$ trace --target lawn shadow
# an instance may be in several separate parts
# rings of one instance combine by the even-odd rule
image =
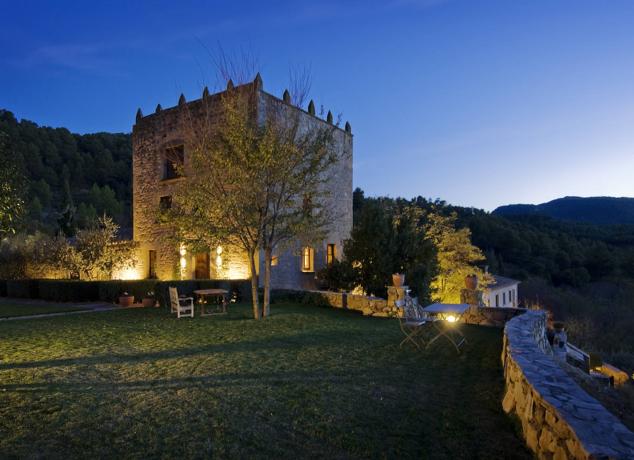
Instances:
[[[321,346],[325,343],[331,342],[340,345],[358,343],[359,337],[349,331],[337,332],[333,331],[305,333],[300,333],[283,336],[269,336],[261,339],[248,341],[242,340],[234,342],[212,344],[194,347],[164,350],[153,352],[146,352],[131,354],[106,354],[74,358],[66,358],[10,363],[0,363],[0,371],[18,369],[30,369],[52,367],[111,364],[138,363],[155,360],[184,358],[199,355],[217,353],[234,353],[266,350]]]
[[[206,389],[230,386],[233,388],[269,385],[326,383],[337,384],[355,383],[359,381],[369,381],[376,378],[379,367],[370,367],[352,371],[348,369],[343,370],[339,373],[330,371],[307,371],[251,372],[227,374],[216,376],[209,375],[181,377],[166,379],[143,380],[127,382],[103,382],[99,381],[83,382],[58,382],[15,384],[8,384],[0,385],[0,392],[32,393],[59,392],[79,392],[90,393],[96,391],[139,391],[176,390],[192,388],[201,388]]]

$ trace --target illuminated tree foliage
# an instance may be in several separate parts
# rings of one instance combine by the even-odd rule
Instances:
[[[457,214],[454,212],[447,216],[439,213],[432,213],[428,216],[428,220],[425,230],[426,238],[432,242],[436,250],[437,272],[431,283],[432,300],[444,303],[460,303],[460,294],[465,285],[465,277],[474,274],[486,283],[484,272],[474,264],[485,260],[482,251],[471,243],[471,231],[467,228],[456,229]]]
[[[117,240],[119,226],[110,218],[104,215],[88,229],[79,230],[76,235],[75,244],[62,248],[59,258],[60,262],[60,268],[66,269],[72,276],[87,280],[100,279],[112,279],[114,271],[132,267],[137,263],[134,254],[138,243],[130,240]]]
[[[23,193],[25,182],[21,169],[15,159],[9,146],[8,137],[4,133],[0,132],[0,238],[15,232],[18,225],[18,220],[24,212],[24,206]]]

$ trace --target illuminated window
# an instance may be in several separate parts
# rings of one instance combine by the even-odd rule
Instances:
[[[328,244],[327,247],[326,261],[328,265],[330,265],[335,261],[336,255],[336,245],[334,244]]]
[[[164,180],[177,178],[183,176],[182,171],[184,164],[184,147],[182,146],[178,146],[167,148],[165,152],[165,159],[163,171],[163,178]]]
[[[271,259],[271,266],[277,266],[279,262],[278,256],[274,255]]]
[[[305,247],[302,249],[302,253],[301,270],[304,272],[313,272],[313,260],[314,252],[311,247]]]

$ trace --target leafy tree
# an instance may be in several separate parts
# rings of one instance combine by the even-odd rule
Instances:
[[[485,260],[482,251],[471,243],[471,231],[467,228],[456,229],[455,225],[457,218],[457,213],[451,213],[448,217],[436,212],[429,215],[426,227],[426,238],[433,243],[436,250],[437,268],[437,273],[431,283],[432,300],[444,303],[460,303],[460,292],[464,287],[465,277],[475,274],[486,283],[484,272],[474,264]]]
[[[6,238],[0,241],[0,278],[7,279],[46,278],[65,278],[68,274],[65,264],[73,249],[64,237],[53,237],[37,231],[30,235],[19,233]]]
[[[52,196],[51,189],[48,183],[45,180],[41,179],[31,183],[31,190],[34,195],[39,199],[43,207],[47,207],[50,206]]]
[[[39,199],[36,195],[30,202],[28,208],[28,214],[31,219],[37,221],[41,220],[43,208]]]
[[[271,260],[274,250],[289,249],[298,238],[305,242],[318,240],[323,236],[333,217],[329,208],[322,205],[329,193],[325,185],[330,169],[340,159],[332,147],[335,127],[324,123],[311,123],[287,103],[270,99],[260,100],[259,86],[261,82],[259,73],[254,83],[227,89],[217,101],[203,100],[205,116],[193,116],[183,113],[188,125],[186,139],[189,163],[187,174],[187,187],[179,187],[173,197],[173,205],[165,223],[177,228],[176,237],[191,247],[213,247],[219,243],[241,248],[247,253],[250,264],[254,318],[258,319],[269,314]],[[264,299],[261,309],[259,304],[256,256],[261,249],[264,253]]]
[[[424,237],[424,222],[426,210],[421,204],[428,204],[416,201],[394,200],[383,198],[364,198],[362,190],[356,189],[357,202],[353,229],[350,238],[344,245],[344,267],[334,265],[322,271],[319,276],[333,289],[350,289],[350,281],[345,275],[352,272],[353,285],[362,287],[366,293],[386,297],[386,287],[391,284],[391,275],[398,272],[406,274],[406,280],[415,295],[423,299],[428,299],[428,287],[433,271],[434,262],[432,246]]]
[[[24,204],[23,193],[25,180],[20,166],[16,161],[10,149],[7,135],[0,131],[0,238],[15,232],[18,225],[18,221],[24,212]]]
[[[107,185],[100,187],[95,182],[90,190],[88,199],[91,206],[96,210],[97,214],[106,214],[110,216],[118,216],[122,210],[122,206],[117,200],[115,192]]]
[[[351,237],[344,245],[344,257],[354,270],[356,284],[360,285],[366,293],[379,296],[384,295],[392,273],[392,268],[395,264],[393,260],[393,249],[390,244],[392,237],[392,219],[390,214],[385,208],[385,203],[376,199],[365,200],[360,212],[355,215],[355,222],[351,233]]]
[[[95,279],[111,279],[115,271],[131,267],[137,263],[134,255],[138,242],[117,240],[119,227],[110,217],[104,216],[99,218],[97,224],[91,228],[78,231],[73,249],[63,262],[70,272],[84,279],[90,280]]]
[[[83,202],[78,205],[76,217],[76,221],[79,228],[83,229],[88,228],[94,225],[97,221],[98,215],[96,210],[92,204],[87,205]]]

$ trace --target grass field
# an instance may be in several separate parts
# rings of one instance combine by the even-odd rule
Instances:
[[[470,344],[459,357],[451,347],[440,346],[425,352],[397,348],[402,336],[395,320],[365,318],[349,312],[305,306],[273,305],[273,317],[259,322],[249,319],[250,306],[232,306],[228,316],[176,320],[162,309],[137,309],[4,323],[0,325],[0,457],[39,458],[213,458],[312,457],[341,458],[530,458],[512,420],[500,410],[503,381],[500,362],[501,330],[464,326]]]
[[[12,299],[0,298],[0,318],[14,317],[19,316],[27,316],[51,313],[66,312],[81,310],[85,310],[87,308],[70,304],[41,302],[28,300],[24,301],[16,299]]]

